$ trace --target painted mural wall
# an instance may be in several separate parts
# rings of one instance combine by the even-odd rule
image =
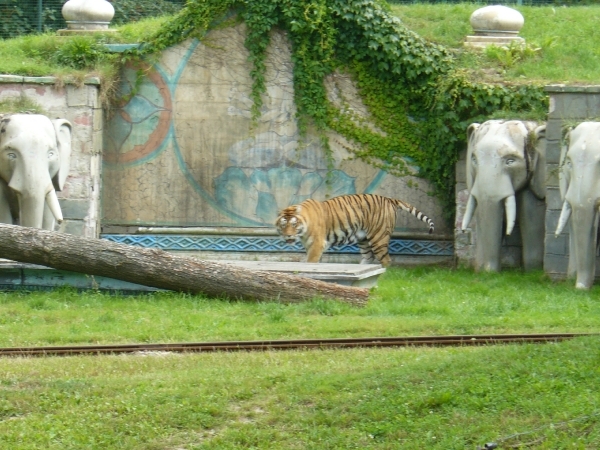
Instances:
[[[106,125],[103,179],[103,224],[121,225],[271,227],[279,209],[309,198],[321,200],[338,195],[353,193],[374,193],[404,199],[429,215],[436,223],[436,234],[448,232],[441,218],[441,210],[434,198],[428,195],[428,185],[424,180],[412,177],[397,178],[352,157],[348,151],[349,143],[336,134],[329,135],[334,157],[332,171],[316,134],[300,138],[296,123],[290,45],[284,33],[274,34],[266,61],[266,92],[259,122],[253,125],[251,118],[251,65],[244,45],[245,25],[240,25],[212,31],[204,42],[189,41],[167,50],[153,66],[129,67],[124,71],[121,88],[122,101],[110,112]],[[355,111],[368,116],[348,76],[338,73],[328,80],[328,92],[334,102],[343,96]],[[427,232],[423,223],[405,213],[399,215],[397,230],[418,233]]]

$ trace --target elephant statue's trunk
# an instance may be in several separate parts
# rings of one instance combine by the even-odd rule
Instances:
[[[502,233],[503,229],[503,202],[487,200],[477,201],[477,237],[478,245],[476,245],[475,270],[479,270],[496,272],[500,270]]]
[[[45,203],[43,200],[41,201],[35,196],[17,194],[19,201],[19,206],[21,210],[27,211],[27,214],[21,214],[20,219],[20,225],[23,226],[37,228],[42,228]]]
[[[577,275],[576,280],[576,288],[581,289],[588,289],[592,286],[595,276],[596,244],[596,240],[598,224],[598,208],[593,208],[588,205],[585,207],[572,207],[573,220],[571,225],[574,241],[575,259],[576,271]]]
[[[63,217],[55,189],[51,181],[49,180],[45,189],[40,189],[39,185],[35,186],[28,186],[17,191],[17,198],[18,196],[21,211],[27,211],[27,214],[21,214],[20,221],[20,225],[35,228],[46,228],[46,216],[44,212],[47,207],[58,223],[63,222]],[[53,229],[53,226],[48,227]]]

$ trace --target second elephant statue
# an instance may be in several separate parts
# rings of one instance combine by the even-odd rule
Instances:
[[[24,226],[54,230],[55,220],[61,222],[63,218],[56,192],[62,190],[69,172],[71,149],[71,124],[65,119],[51,120],[44,115],[32,114],[14,114],[0,117],[0,223],[18,224]]]
[[[545,224],[545,196],[546,150],[545,125],[530,121],[508,120],[489,120],[482,124],[474,123],[467,128],[468,145],[466,167],[469,196],[461,228],[464,232],[475,215],[477,223],[475,266],[476,270],[499,271],[501,267],[501,249],[504,232],[510,236],[517,220],[520,226],[522,245],[522,263],[525,270],[539,269],[543,267]]]
[[[565,144],[562,150],[559,176],[561,195],[563,199],[562,211],[557,225],[556,236],[560,235],[568,221],[572,216],[570,227],[568,277],[576,276],[576,289],[589,289],[593,284],[595,276],[598,226],[600,199],[600,122],[583,122],[567,132],[564,139]]]

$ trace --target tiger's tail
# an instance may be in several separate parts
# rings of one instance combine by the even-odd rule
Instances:
[[[432,234],[434,230],[434,222],[426,215],[413,206],[401,200],[393,199],[397,206],[399,208],[413,215],[418,219],[428,224],[429,226],[429,234]]]

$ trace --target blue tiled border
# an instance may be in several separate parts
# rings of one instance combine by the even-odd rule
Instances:
[[[219,236],[173,235],[139,235],[117,234],[103,234],[101,238],[114,242],[148,248],[157,248],[170,251],[212,251],[235,252],[305,252],[300,243],[288,244],[277,237],[253,236]],[[399,255],[453,256],[454,252],[453,241],[392,239],[390,246],[390,254]],[[354,245],[346,245],[329,249],[328,253],[346,254],[351,253],[359,253],[358,247]]]

